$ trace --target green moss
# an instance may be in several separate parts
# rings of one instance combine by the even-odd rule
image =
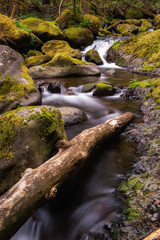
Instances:
[[[69,10],[66,9],[62,11],[59,19],[59,16],[55,21],[59,26],[61,29],[67,28],[70,24],[73,24],[74,18],[72,12]]]
[[[133,19],[131,18],[136,19],[142,19],[143,17],[143,13],[140,11],[142,10],[140,10],[136,8],[137,9],[133,8],[127,8],[126,11],[125,18],[128,19]]]
[[[85,14],[83,20],[83,26],[85,22],[86,26],[84,27],[88,27],[94,32],[92,33],[97,34],[99,31],[101,24],[101,23],[98,17],[95,16],[90,14]]]
[[[137,26],[132,24],[133,25],[127,24],[120,24],[116,26],[118,27],[117,28],[118,32],[123,34],[123,33],[127,31],[131,33],[132,32],[137,30],[139,28]]]
[[[144,32],[149,30],[152,26],[153,25],[146,20],[144,20],[138,30],[140,32]]]
[[[29,70],[22,64],[21,69],[21,77],[25,79],[24,82],[27,80],[27,83],[25,83],[19,82],[15,79],[11,78],[12,77],[8,75],[0,78],[0,102],[7,101],[11,102],[15,100],[17,100],[24,96],[27,98],[28,98],[28,93],[36,92],[37,90],[37,89],[32,79],[29,74]]]
[[[36,18],[28,18],[21,21],[21,22],[26,28],[31,30],[34,33],[40,38],[43,40],[43,39],[48,38],[51,36],[56,38],[63,37],[63,35],[60,29],[57,27],[55,22],[53,21],[44,21],[40,19]]]
[[[104,89],[104,91],[107,90],[112,89],[112,86],[104,83],[97,83],[96,89],[97,88],[103,91]]]
[[[42,64],[47,62],[51,60],[51,59],[52,58],[47,55],[40,55],[36,56],[33,56],[26,59],[25,60],[25,64],[28,66],[26,67],[30,67]]]
[[[141,218],[142,214],[141,213],[138,209],[130,208],[128,208],[125,213],[127,216],[127,220],[130,221],[136,219]]]
[[[14,142],[15,138],[17,134],[17,129],[20,124],[21,126],[22,120],[22,118],[21,117],[16,115],[15,112],[16,111],[10,111],[0,116],[0,158],[2,158],[6,160],[9,158],[14,158],[13,154],[11,150],[12,149],[12,145]]]
[[[149,80],[139,81],[136,79],[132,79],[130,82],[130,84],[128,88],[131,89],[132,89],[138,86],[142,88],[150,87],[154,86],[155,82],[154,80]]]
[[[160,26],[160,14],[158,15],[154,18],[154,23],[157,27],[158,29]]]
[[[117,51],[121,45],[121,43],[120,42],[116,42],[112,45],[112,49],[115,51]]]
[[[88,63],[88,62],[77,59],[70,57],[67,53],[63,52],[65,53],[56,53],[53,59],[48,63],[41,65],[44,66],[63,66],[61,67],[65,66],[70,65],[68,66],[73,65],[89,65],[93,63]]]
[[[61,52],[61,53],[65,52],[68,53],[69,56],[79,59],[81,59],[82,56],[80,50],[71,48],[68,42],[61,40],[51,40],[44,44],[42,48],[42,52],[49,56],[53,58],[57,52]]]

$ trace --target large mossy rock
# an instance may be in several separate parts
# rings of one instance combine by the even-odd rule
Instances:
[[[38,38],[42,40],[42,42],[46,42],[53,39],[64,39],[64,38],[63,34],[54,21],[44,21],[40,19],[36,18],[28,18],[21,21],[21,23],[26,27],[32,31]]]
[[[145,32],[152,28],[152,24],[147,20],[145,19],[141,19],[142,24],[141,25],[138,30],[138,32]]]
[[[154,30],[156,31],[144,32],[146,33],[141,33],[127,40],[120,42],[116,42],[109,50],[107,54],[107,60],[111,62],[116,62],[119,66],[128,67],[132,69],[133,71],[138,72],[156,75],[159,76],[160,72],[160,30]]]
[[[111,96],[116,92],[114,88],[110,85],[106,83],[97,83],[96,87],[93,91],[93,96]]]
[[[160,28],[160,14],[158,15],[154,18],[154,24],[156,25],[157,29]]]
[[[18,28],[15,21],[4,15],[0,14],[0,44],[8,45],[13,48],[20,51],[24,52],[25,49],[30,45],[31,41],[31,35],[28,31]]]
[[[92,44],[92,43],[94,39],[93,32],[88,28],[84,28],[78,27],[80,28],[71,28],[65,29],[65,34],[66,38],[70,45],[74,48],[79,48],[87,46],[91,44]]]
[[[97,35],[101,26],[101,23],[98,17],[95,16],[90,14],[85,14],[83,20],[83,24],[86,24],[88,28],[89,27],[91,29],[94,35]]]
[[[60,29],[64,29],[68,27],[70,27],[68,26],[72,23],[73,25],[74,16],[73,18],[73,13],[69,10],[65,9],[67,10],[63,10],[61,13],[60,17],[57,17],[55,21],[57,23],[60,28]]]
[[[64,52],[65,52],[70,56],[74,58],[81,59],[82,57],[82,55],[79,49],[75,49],[71,48],[68,42],[61,40],[52,40],[47,42],[43,45],[42,50],[42,52],[47,55],[53,58],[57,52],[63,53]]]
[[[127,24],[123,23],[125,24],[118,24],[116,27],[116,28],[118,32],[119,33],[123,35],[130,35],[131,33],[135,33],[137,31],[138,27],[135,25],[131,24]]]
[[[34,82],[29,73],[29,72],[28,68],[24,65],[22,56],[19,54],[14,50],[7,46],[0,45],[0,53],[1,51],[0,58],[0,113],[16,108],[17,106],[21,106],[36,105],[40,103],[40,94],[36,87],[36,86]]]
[[[29,107],[16,109],[0,115],[0,194],[4,193],[7,190],[19,180],[21,176],[24,172],[26,168],[35,168],[41,164],[49,158],[54,150],[55,144],[59,139],[65,138],[64,125],[60,112],[56,108],[49,106],[39,106],[35,107]]]
[[[98,65],[104,64],[103,63],[103,62],[99,54],[96,50],[90,50],[86,52],[85,56],[85,60],[89,62],[92,62]]]
[[[28,58],[25,59],[25,63],[28,68],[39,65],[41,65],[41,64],[49,62],[52,58],[50,56],[46,55],[39,55],[37,56],[32,56]]]
[[[79,60],[71,57],[65,53],[56,53],[53,59],[48,63],[38,66],[30,68],[30,73],[33,78],[48,78],[55,77],[74,76],[93,75],[98,75],[101,73],[100,72],[98,68],[95,64],[86,62],[86,61]]]

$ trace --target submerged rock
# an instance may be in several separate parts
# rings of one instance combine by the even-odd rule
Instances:
[[[56,53],[53,59],[48,63],[38,66],[30,68],[30,73],[33,78],[48,78],[55,77],[74,76],[93,75],[99,75],[100,73],[99,69],[98,68],[95,64],[73,58],[69,56],[65,53]]]
[[[40,103],[40,94],[33,80],[30,76],[28,68],[24,65],[22,56],[19,54],[14,50],[7,46],[0,45],[0,74],[1,72],[0,81],[0,113],[4,113],[4,112],[9,110],[14,109],[18,106],[36,105]]]
[[[64,125],[61,116],[60,112],[56,108],[49,106],[39,106],[35,107],[29,107],[16,109],[3,114],[0,117],[0,183],[0,195],[6,191],[19,180],[25,169],[30,167],[35,168],[41,164],[48,159],[51,155],[54,149],[55,143],[60,139],[65,138]]]
[[[96,63],[94,64],[99,65],[103,64],[103,61],[102,61],[100,56],[98,52],[95,50],[91,50],[87,51],[85,55],[85,59],[86,61]]]
[[[61,112],[64,123],[64,126],[69,126],[81,123],[82,122],[87,120],[87,116],[86,115],[83,111],[77,108],[73,107],[61,107],[57,109],[61,110],[59,111]]]

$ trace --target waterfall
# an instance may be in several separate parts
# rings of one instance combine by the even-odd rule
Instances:
[[[115,37],[117,38],[112,37],[108,37],[104,39],[102,39],[102,38],[94,40],[94,41],[91,45],[86,47],[82,52],[83,56],[84,56],[86,52],[93,49],[97,51],[99,54],[103,62],[103,65],[98,66],[100,67],[111,68],[122,68],[118,66],[114,63],[108,63],[106,60],[107,52],[110,47],[116,42],[120,40],[120,37]],[[83,58],[84,60],[84,57]]]

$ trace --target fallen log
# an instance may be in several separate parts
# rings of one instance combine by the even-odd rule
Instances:
[[[35,169],[30,168],[25,171],[21,179],[7,192],[1,196],[0,201],[0,240],[7,240],[11,238],[14,234],[33,213],[41,204],[51,197],[55,196],[57,188],[66,178],[69,174],[87,159],[95,148],[95,146],[105,139],[105,140],[109,139],[119,132],[133,119],[134,115],[131,113],[126,113],[119,116],[109,120],[104,123],[89,129],[85,130],[81,133],[69,141],[62,140],[58,142],[59,152],[43,164]]]
[[[158,229],[142,240],[159,240],[160,238],[160,228]]]

